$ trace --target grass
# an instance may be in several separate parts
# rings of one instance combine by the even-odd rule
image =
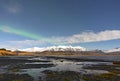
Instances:
[[[110,70],[112,71],[108,71],[115,74],[120,74],[120,70]]]
[[[117,75],[113,73],[105,73],[103,74],[98,75],[95,77],[100,79],[101,78],[110,79],[115,76]]]
[[[46,76],[49,77],[56,77],[57,75],[53,73],[47,73]]]
[[[17,72],[21,70],[17,68],[16,68],[11,69],[12,72]]]
[[[14,79],[16,80],[11,80],[14,81],[25,81],[21,79]]]

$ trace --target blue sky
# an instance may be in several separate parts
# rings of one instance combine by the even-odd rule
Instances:
[[[25,48],[37,46],[42,47],[50,46],[55,45],[65,45],[80,46],[84,47],[88,49],[109,49],[117,47],[120,47],[120,9],[119,0],[0,0],[0,47],[3,47],[11,49]],[[22,35],[23,31],[27,32],[27,36],[23,34]],[[32,37],[30,36],[36,36],[39,38]],[[21,34],[19,33],[15,33],[19,31]],[[13,29],[17,31],[13,31],[13,30]]]

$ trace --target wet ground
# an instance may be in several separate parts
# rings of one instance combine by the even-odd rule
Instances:
[[[23,57],[13,56],[15,57],[8,56],[10,57],[0,57],[0,81],[120,81],[120,64],[113,64],[113,61],[118,61],[118,58],[117,60],[113,60],[93,59],[85,59],[85,57],[81,59],[77,57],[71,58],[67,57],[37,57],[29,56]]]

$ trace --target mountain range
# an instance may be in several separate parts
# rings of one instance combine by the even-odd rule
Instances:
[[[18,49],[21,51],[33,52],[37,52],[50,51],[86,51],[86,49],[82,47],[78,46],[73,46],[75,47],[71,46],[52,46],[50,47],[43,47],[45,48],[36,47],[23,49]]]
[[[86,48],[79,46],[53,46],[49,47],[43,47],[45,48],[41,47],[43,48],[37,47],[35,47],[23,49],[18,49],[21,51],[33,52],[37,52],[50,51],[87,51]],[[120,52],[120,47],[116,48],[108,50],[99,50],[101,51],[105,53],[111,53],[116,52]],[[96,51],[96,50],[92,50],[95,51]],[[97,50],[97,51],[98,51],[98,50]]]
[[[45,48],[35,47],[23,49],[13,50],[15,51],[8,50],[4,48],[1,48],[0,51],[0,56],[12,55],[12,56],[16,55],[20,54],[18,55],[24,55],[22,56],[27,55],[36,55],[34,54],[39,55],[49,55],[47,56],[52,55],[105,55],[103,54],[107,55],[105,54],[110,55],[120,55],[120,47],[118,48],[116,48],[108,50],[97,50],[99,49],[95,50],[86,50],[86,48],[78,46],[53,46],[49,47],[43,47]]]

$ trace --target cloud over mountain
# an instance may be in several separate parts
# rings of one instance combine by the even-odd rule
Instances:
[[[34,38],[30,40],[31,39],[27,40],[18,40],[8,41],[12,46],[15,45],[23,47],[28,46],[28,47],[31,46],[39,46],[48,44],[57,45],[69,45],[82,43],[93,42],[107,41],[111,40],[120,39],[120,30],[108,30],[97,32],[98,33],[92,32],[83,32],[79,34],[75,34],[70,36],[62,36],[56,37],[58,36],[47,37],[49,38],[45,37],[39,37],[39,35],[30,34],[25,32],[19,31],[14,30],[16,29],[11,29],[10,31],[10,28],[5,26],[2,26],[0,29],[2,31],[7,33],[11,33],[24,36],[26,37],[27,36],[29,38]],[[37,36],[37,40],[36,38]]]
[[[72,44],[79,43],[92,42],[105,41],[117,39],[120,39],[120,30],[104,30],[106,31],[97,32],[99,33],[89,32],[84,32],[79,34],[75,34],[71,36],[61,37],[53,37],[47,38],[51,41],[44,41],[44,43],[47,42],[53,41],[52,42],[52,43],[61,44]],[[37,44],[43,42],[43,41],[44,40],[26,40],[24,41],[15,41],[18,43],[25,43],[26,42],[28,43],[31,42],[29,43],[33,42]]]
[[[79,43],[91,42],[104,41],[112,40],[116,39],[120,39],[120,30],[104,30],[106,31],[97,32],[99,33],[89,32],[84,32],[79,34],[71,35],[73,36],[63,37],[54,37],[52,38],[56,40],[56,41],[70,44]]]

